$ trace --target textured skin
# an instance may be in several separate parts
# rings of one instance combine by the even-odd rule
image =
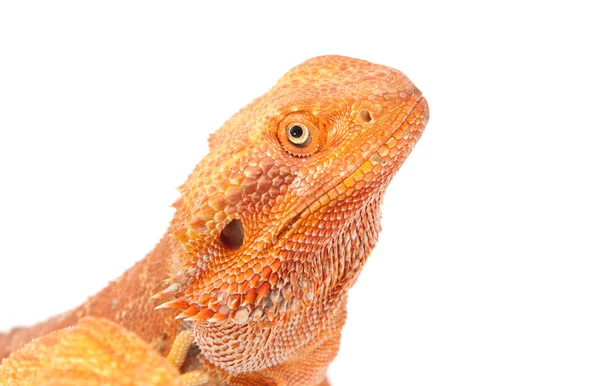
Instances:
[[[190,321],[201,353],[190,360],[192,368],[202,366],[232,385],[326,385],[326,369],[337,353],[346,313],[347,294],[376,242],[380,227],[380,204],[385,189],[418,140],[428,120],[428,105],[418,89],[398,70],[355,59],[336,56],[315,57],[288,72],[269,92],[258,98],[234,116],[209,138],[210,152],[199,163],[180,190],[181,198],[173,205],[177,210],[168,233],[154,252],[86,304],[62,318],[0,338],[0,356],[14,350],[32,337],[71,324],[86,314],[110,318],[165,352],[182,325],[173,320],[173,309],[179,309],[180,318]],[[310,131],[310,142],[299,148],[286,130],[295,125]],[[147,297],[165,287],[169,288],[161,292],[166,310],[150,311],[157,303]]]
[[[153,350],[139,337],[115,323],[104,319],[87,317],[74,326],[53,332],[31,342],[16,352],[3,362],[0,372],[0,385],[48,385],[50,380],[52,385],[76,386],[113,385],[164,385],[185,386],[179,378],[179,372],[168,361]]]

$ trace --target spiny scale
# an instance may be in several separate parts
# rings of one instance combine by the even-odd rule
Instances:
[[[180,290],[181,286],[180,284],[176,283],[172,284],[167,288],[150,297],[150,300],[159,299],[164,297],[168,295],[171,296],[176,296],[180,294]]]
[[[183,319],[192,317],[198,314],[202,309],[201,307],[193,303],[190,307],[176,316],[175,319]]]
[[[188,302],[184,299],[182,298],[178,298],[164,303],[156,307],[155,310],[163,309],[167,308],[184,309],[188,308],[189,306]]]

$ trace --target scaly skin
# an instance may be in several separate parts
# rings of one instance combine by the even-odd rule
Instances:
[[[177,370],[164,358],[146,344],[142,339],[118,325],[105,319],[99,319],[86,317],[74,326],[49,333],[19,349],[3,362],[0,372],[0,385],[59,385],[67,386],[138,385],[159,386],[164,385],[185,386]]]
[[[163,355],[183,326],[180,319],[190,321],[201,354],[189,356],[188,368],[204,367],[230,385],[326,385],[326,370],[338,351],[341,332],[346,316],[347,295],[378,238],[381,198],[390,181],[419,139],[428,119],[428,107],[420,92],[404,75],[394,69],[337,55],[313,58],[288,72],[272,89],[232,117],[209,140],[210,150],[180,189],[181,197],[174,205],[177,210],[166,237],[149,256],[84,305],[58,319],[0,337],[0,355],[6,355],[34,337],[70,325],[86,315],[109,318],[154,345]],[[158,291],[166,310],[151,311],[158,304],[148,298]],[[183,312],[174,320],[174,308]]]

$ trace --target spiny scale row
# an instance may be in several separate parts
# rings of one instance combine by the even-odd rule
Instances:
[[[316,283],[307,281],[306,277],[293,271],[289,276],[291,281],[275,283],[264,281],[249,289],[244,293],[227,294],[222,292],[220,296],[208,293],[203,294],[193,302],[188,301],[182,296],[159,305],[156,309],[172,308],[184,310],[175,318],[190,321],[201,321],[217,322],[229,319],[238,324],[245,324],[251,320],[257,321],[264,316],[269,320],[273,320],[277,311],[282,312],[293,311],[297,305],[293,297],[310,300],[314,299],[314,291]],[[178,292],[174,292],[179,286],[173,285],[155,296],[162,296],[166,294],[173,294],[182,295]]]

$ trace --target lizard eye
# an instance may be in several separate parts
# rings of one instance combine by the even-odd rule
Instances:
[[[294,145],[300,147],[305,147],[309,145],[311,138],[310,131],[303,124],[299,123],[293,123],[288,126],[287,131],[287,137],[290,142]]]
[[[290,114],[285,117],[278,123],[277,134],[280,143],[286,152],[297,157],[306,157],[310,156],[319,150],[326,142],[326,128],[310,113],[303,111],[298,111]]]

